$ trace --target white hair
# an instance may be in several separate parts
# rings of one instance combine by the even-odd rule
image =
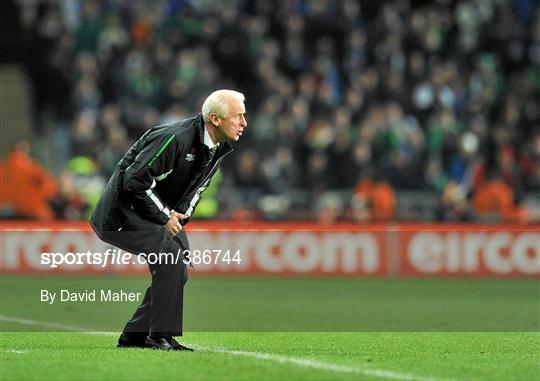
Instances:
[[[228,114],[229,108],[229,99],[234,98],[242,102],[246,99],[243,94],[239,92],[232,90],[225,89],[221,89],[213,92],[207,97],[202,106],[202,113],[204,122],[210,122],[210,117],[211,113],[215,113],[219,117],[223,118]]]

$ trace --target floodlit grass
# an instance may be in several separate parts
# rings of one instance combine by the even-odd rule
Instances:
[[[145,349],[115,349],[116,335],[108,334],[33,332],[12,332],[2,334],[1,380],[261,380],[430,380],[434,381],[451,380],[540,380],[540,335],[536,333],[293,333],[189,333],[181,340],[200,350],[194,353],[178,352],[163,352]]]
[[[115,348],[118,335],[137,302],[70,302],[49,304],[40,302],[40,289],[77,291],[108,289],[142,292],[149,281],[143,277],[25,277],[3,276],[1,282],[1,380],[374,380],[422,381],[509,380],[540,380],[540,285],[537,280],[451,279],[370,279],[193,277],[186,288],[185,319],[185,335],[178,340],[197,349],[194,353]],[[64,332],[73,329],[93,332]]]

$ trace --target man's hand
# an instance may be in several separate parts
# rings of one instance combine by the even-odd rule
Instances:
[[[181,220],[187,217],[184,214],[178,213],[173,210],[172,212],[171,210],[171,216],[168,222],[164,225],[169,234],[174,237],[178,234],[181,229],[182,231],[182,227],[180,224],[180,220]]]
[[[187,218],[187,216],[181,213],[175,212],[177,211],[172,210],[171,213],[171,215],[175,215],[179,221],[183,220],[183,219]]]
[[[168,222],[164,225],[169,234],[174,237],[177,233],[178,234],[182,227],[179,222],[177,215],[174,211],[171,211],[171,216]]]

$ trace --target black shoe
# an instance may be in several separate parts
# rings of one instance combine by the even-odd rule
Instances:
[[[175,340],[174,338],[170,338],[169,341],[173,346],[173,350],[184,351],[194,351],[193,349],[182,345]]]
[[[152,338],[149,336],[145,342],[145,347],[148,348],[163,350],[167,351],[171,350],[178,351],[193,351],[193,349],[184,346],[178,343],[174,338],[170,337],[166,338],[164,337],[156,338]]]
[[[117,347],[120,348],[145,348],[145,335],[130,334],[122,333],[119,338],[118,341]]]
[[[147,348],[163,350],[167,351],[175,349],[174,348],[174,347],[169,338],[162,337],[156,338],[152,338],[148,336],[145,341],[145,347]]]

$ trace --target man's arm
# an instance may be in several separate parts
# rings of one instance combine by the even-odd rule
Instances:
[[[147,136],[142,149],[136,157],[132,164],[126,168],[123,184],[123,188],[134,195],[136,208],[142,217],[159,224],[164,225],[168,223],[171,218],[171,211],[153,190],[156,185],[156,181],[164,179],[173,169],[175,161],[175,152],[180,149],[179,144],[174,134],[163,134],[157,133],[153,137],[151,132]]]

